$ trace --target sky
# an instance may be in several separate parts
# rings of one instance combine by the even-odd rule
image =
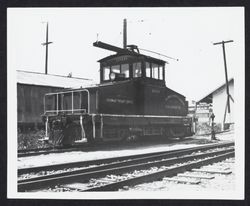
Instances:
[[[7,12],[7,46],[8,70],[21,70],[39,72],[45,72],[45,47],[40,44],[45,42],[46,26],[43,22],[49,22],[49,41],[54,42],[49,45],[48,74],[66,75],[72,72],[72,76],[92,79],[99,83],[99,65],[98,60],[114,53],[110,51],[94,47],[92,43],[98,40],[119,47],[123,47],[123,19],[127,18],[127,44],[134,44],[141,48],[157,52],[179,60],[174,60],[143,51],[141,53],[167,61],[166,70],[166,86],[184,95],[190,100],[198,100],[206,95],[214,89],[225,82],[223,55],[221,44],[214,47],[213,43],[223,41],[231,40],[235,42],[226,44],[226,56],[229,78],[234,78],[237,82],[237,77],[244,74],[244,7],[217,7],[171,8],[9,8]]]

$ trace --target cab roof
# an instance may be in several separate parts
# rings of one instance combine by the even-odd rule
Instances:
[[[115,58],[121,56],[130,56],[132,58],[141,58],[149,61],[150,62],[159,63],[157,64],[162,64],[162,65],[169,62],[164,61],[163,60],[152,57],[145,55],[135,52],[132,52],[128,50],[128,52],[120,52],[114,55],[111,55],[106,57],[99,60],[97,61],[101,63],[114,59],[112,58]]]

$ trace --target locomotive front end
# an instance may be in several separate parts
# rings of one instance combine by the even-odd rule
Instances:
[[[76,141],[87,141],[86,137],[86,133],[84,127],[83,128],[84,121],[87,121],[90,107],[89,106],[89,101],[90,97],[88,89],[79,89],[81,90],[61,91],[63,92],[50,93],[46,94],[44,98],[44,114],[42,115],[46,133],[44,140],[48,141],[54,145],[70,145]]]

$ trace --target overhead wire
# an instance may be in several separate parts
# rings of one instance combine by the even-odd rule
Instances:
[[[171,59],[177,61],[179,61],[179,59],[165,55],[160,53],[145,49],[141,48],[138,48],[141,50],[152,53],[156,54],[160,56],[167,57],[165,58]],[[138,23],[151,22],[152,24],[152,20],[145,19],[141,19],[139,20],[130,20],[127,22],[132,23]],[[152,31],[149,31],[148,34],[151,35],[152,35]],[[161,22],[165,21],[165,19],[161,19]]]
[[[160,53],[149,50],[141,48],[138,49],[149,52],[154,53],[158,55],[163,56],[170,59],[174,60],[179,61],[179,59],[174,58]]]
[[[140,49],[140,50],[156,54],[160,56],[165,57],[169,59],[176,60],[174,61],[179,61],[179,59],[165,55],[166,54],[163,54],[149,50],[137,47]],[[138,23],[151,22],[152,24],[152,20],[144,19],[140,19],[138,20],[129,20],[126,22],[131,23]],[[119,33],[115,39],[115,43],[117,43],[117,42],[121,36],[122,32],[120,30]],[[152,33],[152,31],[149,31],[148,34],[151,35]],[[161,19],[161,21],[165,21],[165,19]],[[97,40],[99,35],[99,33],[97,36]]]

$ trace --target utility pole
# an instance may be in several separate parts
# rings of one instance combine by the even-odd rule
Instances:
[[[228,110],[229,115],[230,113],[230,99],[234,102],[233,98],[232,97],[229,92],[228,76],[227,71],[226,57],[225,48],[225,43],[230,43],[234,41],[232,40],[228,40],[230,41],[223,41],[215,43],[213,43],[213,45],[217,45],[221,44],[222,45],[223,53],[224,62],[225,72],[226,86],[227,98],[227,102],[226,107]],[[225,124],[226,112],[226,108],[225,110],[224,118],[224,122]]]
[[[123,21],[123,48],[126,49],[127,47],[127,21],[125,18]]]
[[[44,46],[46,46],[45,62],[45,74],[49,73],[48,72],[48,45],[54,42],[49,42],[48,39],[48,22],[46,22],[46,42],[41,44]]]

